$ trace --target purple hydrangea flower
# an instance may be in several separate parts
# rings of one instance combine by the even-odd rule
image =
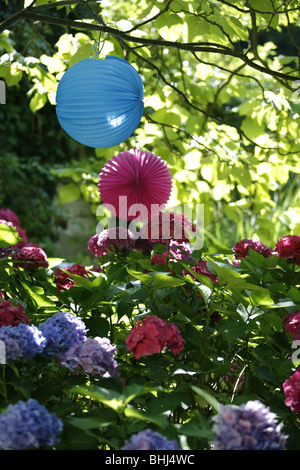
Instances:
[[[5,344],[5,358],[7,362],[23,357],[24,358],[29,358],[41,353],[42,353],[45,346],[46,340],[41,331],[36,326],[20,323],[15,326],[10,325],[8,326],[2,326],[0,329],[0,338]]]
[[[284,450],[287,437],[281,433],[282,424],[278,424],[277,417],[270,409],[257,400],[248,402],[239,406],[221,405],[218,414],[213,417],[214,423],[212,429],[215,434],[215,440],[211,443],[214,450]]]
[[[11,403],[4,413],[0,414],[0,450],[24,450],[32,448],[47,447],[55,445],[59,442],[58,436],[61,431],[63,426],[61,420],[53,413],[49,413],[47,409],[34,399],[30,399],[26,401],[20,401],[13,405]]]
[[[171,441],[164,436],[159,433],[153,431],[148,429],[142,431],[137,434],[131,436],[130,442],[128,442],[123,446],[121,450],[182,450],[175,439]]]
[[[46,343],[44,351],[46,355],[59,355],[64,350],[69,348],[75,344],[82,343],[86,338],[87,329],[85,324],[79,317],[67,312],[56,312],[53,316],[48,318],[45,322],[41,323],[39,327],[46,339]]]
[[[81,369],[92,376],[99,375],[104,378],[115,377],[119,375],[119,372],[117,368],[117,363],[114,357],[117,348],[111,344],[108,338],[94,337],[96,338],[87,338],[82,344],[76,344],[67,350],[65,352],[61,358],[61,364],[74,371],[77,369]]]
[[[14,252],[15,254],[15,250],[13,246],[9,246],[0,249],[0,258],[6,258],[10,257]],[[0,222],[1,224],[1,220]]]

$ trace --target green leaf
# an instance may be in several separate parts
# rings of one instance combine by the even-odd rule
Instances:
[[[116,421],[116,415],[112,410],[108,409],[101,409],[101,416],[79,417],[68,417],[68,421],[71,425],[76,427],[84,431],[90,430],[91,429],[95,429],[103,427],[107,427],[113,425]]]
[[[201,283],[205,285],[211,289],[213,288],[213,282],[210,277],[202,274],[200,274],[194,271],[188,266],[186,266],[186,270],[194,277]]]
[[[126,406],[130,402],[135,398],[146,394],[152,394],[156,395],[160,388],[162,387],[149,387],[135,383],[130,385],[126,386],[122,393],[124,398],[124,402]]]
[[[74,184],[74,183],[70,183],[65,185],[60,189],[59,193],[59,197],[62,204],[70,203],[71,202],[75,201],[80,198],[80,190],[77,185]]]
[[[47,95],[36,92],[30,101],[29,105],[30,109],[33,113],[37,112],[39,109],[43,108],[47,101]]]
[[[244,132],[246,136],[253,140],[254,140],[258,137],[264,133],[264,127],[259,125],[256,119],[253,118],[249,116],[247,116],[242,123],[241,128]]]
[[[61,264],[61,263],[65,261],[65,259],[61,258],[47,258],[48,261],[48,265],[49,269],[55,268],[56,267]]]
[[[136,419],[156,424],[158,426],[163,429],[167,427],[168,425],[168,420],[167,416],[160,414],[156,414],[138,410],[138,409],[128,406],[124,411],[124,415],[129,418],[136,418]]]
[[[101,387],[96,386],[94,387],[90,387],[76,386],[72,389],[74,393],[88,397],[90,397],[103,404],[113,409],[114,411],[119,412],[123,410],[124,406],[123,397],[119,392]]]
[[[185,284],[185,280],[184,279],[180,279],[168,274],[169,273],[154,273],[153,281],[154,283],[154,288],[157,289],[161,289],[166,288],[177,287]]]
[[[201,429],[198,424],[190,422],[189,422],[180,426],[180,433],[187,436],[195,437],[201,439],[206,439],[210,441],[212,441],[216,434],[209,429]]]
[[[164,108],[163,108],[154,112],[151,116],[155,121],[173,126],[180,127],[181,125],[181,117],[179,113],[170,112]]]
[[[95,314],[95,315],[84,320],[87,328],[89,332],[89,336],[95,337],[96,336],[105,337],[108,335],[109,329],[109,323],[107,319]]]
[[[223,254],[232,255],[233,253],[232,249],[222,245],[210,245],[207,253],[210,255],[218,255]],[[233,170],[232,168],[231,170]]]
[[[210,29],[210,25],[209,24],[205,19],[191,15],[187,18],[186,22],[187,26],[187,33],[186,42],[193,42],[197,40],[199,40],[209,33]]]
[[[265,291],[256,289],[252,291],[250,296],[251,302],[253,306],[264,306],[273,305],[274,302],[268,290],[266,289]]]
[[[51,1],[57,1],[55,0],[38,0],[33,4],[37,5],[49,3]],[[30,6],[33,2],[33,0],[24,0],[24,8],[26,8]]]
[[[42,295],[42,294],[34,291],[32,287],[31,289],[25,282],[21,282],[23,288],[27,291],[31,298],[32,298],[39,308],[55,307],[55,302],[48,299],[46,295]],[[41,287],[40,289],[43,294],[44,290]]]
[[[1,248],[14,245],[18,243],[18,242],[22,240],[19,236],[17,231],[15,227],[7,226],[9,225],[0,224],[0,248]]]
[[[244,336],[247,330],[247,326],[245,322],[243,321],[239,321],[231,319],[227,319],[229,320],[224,320],[216,325],[215,327],[217,331],[226,335],[228,335],[234,338],[237,338],[242,339]]]
[[[83,45],[79,47],[79,48],[73,56],[71,56],[69,63],[69,67],[73,66],[74,65],[81,60],[85,59],[86,58],[93,57],[95,56],[95,52],[94,47],[92,44],[83,44]]]
[[[159,16],[155,21],[155,26],[158,32],[162,38],[168,41],[174,41],[179,40],[182,34],[182,25],[183,21],[179,16],[168,11]]]
[[[210,405],[214,408],[216,412],[218,412],[220,405],[218,401],[208,392],[207,391],[200,388],[192,385],[191,387],[194,392],[201,397]]]
[[[268,27],[276,28],[278,24],[279,20],[279,16],[278,14],[274,14],[274,15],[270,13],[269,12],[273,12],[275,13],[273,4],[271,0],[250,0],[251,5],[254,9],[258,11],[257,15],[259,15],[264,18],[265,21]],[[269,13],[262,13],[264,12],[268,12]]]
[[[152,276],[148,274],[144,274],[138,271],[132,270],[134,269],[127,268],[127,271],[129,275],[130,275],[136,279],[140,280],[143,284],[147,286],[151,283],[153,278]]]
[[[202,348],[202,344],[201,331],[200,331],[194,326],[190,324],[187,324],[184,334],[184,338],[194,346],[198,349],[201,350]]]
[[[212,289],[207,286],[203,284],[199,284],[197,287],[197,288],[201,293],[207,304],[210,300],[212,295]]]

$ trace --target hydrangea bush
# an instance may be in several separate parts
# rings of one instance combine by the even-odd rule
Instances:
[[[110,242],[106,232],[92,236],[85,244],[94,261],[91,266],[70,265],[66,268],[27,241],[22,244],[17,226],[18,220],[10,211],[1,210],[1,217],[7,217],[9,224],[1,223],[0,296],[0,449],[125,450],[153,449],[162,450],[300,449],[300,345],[300,294],[299,235],[286,235],[273,247],[266,247],[258,240],[237,240],[234,247],[204,245],[195,252],[182,234],[176,240],[173,229],[168,238],[161,234],[150,239],[116,238]]]

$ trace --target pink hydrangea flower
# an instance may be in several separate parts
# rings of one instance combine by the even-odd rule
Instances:
[[[98,244],[99,234],[96,234],[90,238],[88,244],[88,249],[90,252],[91,253],[97,257],[104,256],[102,255],[108,254],[108,251]]]
[[[0,211],[0,219],[2,219],[12,223],[13,226],[20,226],[21,224],[20,220],[16,213],[10,209],[6,208],[1,208]]]
[[[291,313],[286,315],[283,320],[284,324],[285,332],[291,334],[294,340],[300,340],[300,311],[295,311]]]
[[[300,372],[299,368],[296,372],[291,375],[289,379],[285,380],[283,384],[283,388],[285,397],[285,405],[289,407],[292,411],[296,413],[300,413]]]
[[[300,236],[294,235],[287,235],[283,237],[276,243],[275,250],[280,258],[291,259],[295,262],[295,263],[300,264]]]
[[[119,250],[123,248],[129,250],[134,249],[135,244],[135,240],[133,235],[131,231],[123,227],[112,227],[102,231],[99,235],[97,242],[97,245],[104,250],[104,252]]]
[[[273,252],[272,248],[265,245],[262,242],[250,239],[247,238],[240,241],[235,244],[232,249],[235,254],[235,258],[245,258],[247,257],[249,252],[249,248],[251,248],[256,251],[262,254],[265,258],[271,256]]]
[[[12,259],[23,261],[20,263],[14,263],[14,267],[20,268],[20,267],[31,270],[37,269],[41,267],[46,269],[49,265],[46,253],[40,247],[36,245],[31,245],[29,244],[24,246],[15,253],[13,254]]]

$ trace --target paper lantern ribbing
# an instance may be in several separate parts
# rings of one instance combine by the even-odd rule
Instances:
[[[138,219],[145,220],[152,215],[159,212],[168,201],[171,193],[172,185],[172,177],[165,161],[156,155],[149,152],[136,149],[121,152],[106,163],[103,168],[99,176],[99,190],[102,202],[105,206],[112,205],[116,214],[120,218],[130,220]],[[139,215],[135,213],[130,214],[131,207],[134,213],[134,205],[141,205],[147,210]],[[127,212],[125,213],[123,207],[120,207],[120,197],[126,197],[126,206]]]
[[[123,59],[113,56],[108,56],[104,59],[83,59],[68,69],[59,82],[56,97],[56,110],[58,121],[67,134],[79,143],[95,148],[108,148],[119,144],[131,136],[139,124],[142,117],[144,108],[143,97],[143,84],[140,76],[133,66]]]

